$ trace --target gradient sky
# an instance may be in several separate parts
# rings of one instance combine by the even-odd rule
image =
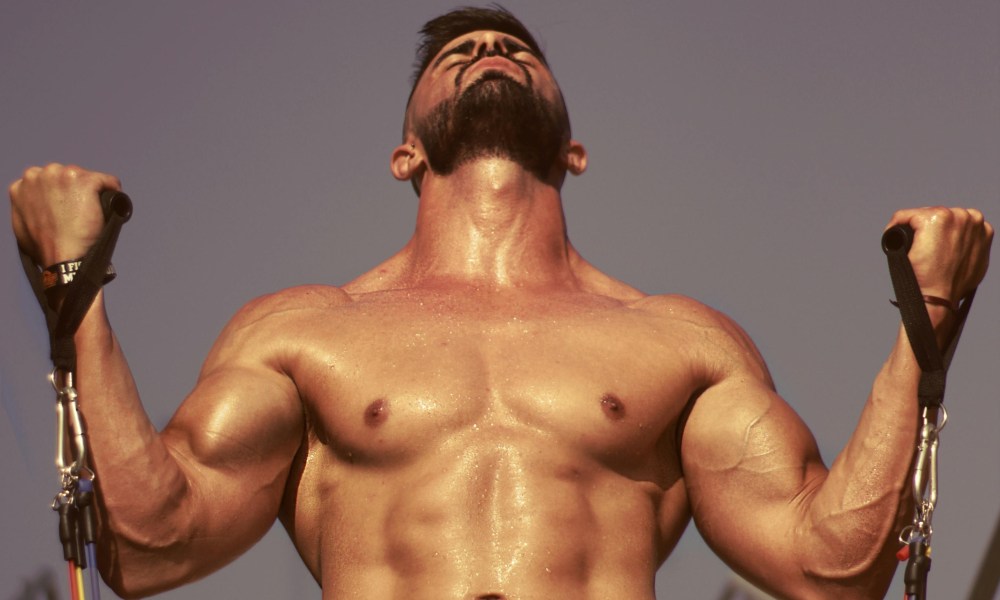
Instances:
[[[811,1],[549,2],[507,1],[537,35],[564,90],[576,136],[590,151],[590,170],[563,188],[569,231],[575,247],[599,268],[649,293],[677,292],[693,296],[733,316],[761,346],[780,391],[813,429],[828,464],[847,440],[898,326],[879,236],[893,210],[916,204],[976,205],[1000,221],[1000,4],[993,1]],[[390,178],[388,156],[398,140],[417,30],[424,21],[454,6],[451,2],[146,2],[7,2],[0,10],[0,178],[11,182],[29,165],[58,161],[118,174],[137,205],[114,260],[120,275],[108,291],[110,314],[154,422],[162,427],[190,388],[208,348],[230,315],[254,296],[299,283],[345,283],[395,252],[411,236],[416,202],[410,187]],[[24,582],[51,568],[61,579],[62,565],[50,501],[58,485],[52,462],[53,415],[44,326],[17,259],[12,235],[0,260],[0,411],[0,598],[13,597]],[[1000,364],[1000,277],[994,272],[982,286],[951,371],[946,402],[952,414],[941,444],[942,487],[930,584],[933,598],[965,596],[996,521],[1000,494],[1000,405],[993,376]],[[161,598],[317,598],[321,595],[279,527],[244,557],[215,575]],[[730,574],[691,528],[657,578],[658,597],[687,600],[716,599]],[[901,596],[901,571],[889,597]]]

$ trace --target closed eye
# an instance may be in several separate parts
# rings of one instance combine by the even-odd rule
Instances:
[[[432,68],[438,67],[444,60],[450,56],[458,54],[471,55],[475,48],[476,44],[474,40],[468,40],[442,53],[434,62]]]
[[[520,53],[527,53],[533,57],[538,58],[537,54],[534,51],[518,42],[506,37],[502,43],[505,49],[505,53],[509,56]]]
[[[501,41],[504,51],[504,55],[511,60],[517,62],[524,64],[524,61],[515,57],[516,54],[525,53],[536,59],[541,60],[539,56],[530,48],[511,38],[505,38]],[[450,56],[459,55],[464,55],[471,56],[477,45],[475,40],[468,40],[442,53],[433,63],[432,68],[436,68]],[[461,64],[461,62],[457,62],[447,68],[450,69]]]

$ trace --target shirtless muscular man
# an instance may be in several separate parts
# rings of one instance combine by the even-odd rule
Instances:
[[[763,360],[746,334],[727,317],[687,297],[647,295],[593,268],[568,243],[559,190],[565,176],[586,170],[587,152],[572,138],[562,95],[535,40],[511,14],[499,9],[460,9],[426,24],[401,144],[391,154],[391,171],[420,194],[415,235],[395,256],[343,287],[309,286],[289,289],[249,302],[227,325],[207,358],[196,387],[161,433],[149,423],[99,296],[77,333],[77,381],[100,493],[100,561],[104,579],[122,597],[144,596],[203,576],[238,556],[280,519],[328,599],[652,599],[655,574],[692,518],[714,552],[749,580],[777,596],[797,598],[881,598],[895,570],[898,531],[911,512],[907,492],[918,417],[915,391],[920,371],[903,334],[876,379],[857,429],[830,469],[823,465],[810,430],[776,393]],[[15,236],[41,266],[82,257],[102,226],[99,191],[120,186],[114,176],[56,164],[28,169],[10,188]],[[924,293],[957,302],[985,275],[992,229],[977,210],[937,208],[898,211],[888,224],[909,223],[917,233],[910,255]],[[951,336],[955,319],[947,307],[928,306],[939,339]]]

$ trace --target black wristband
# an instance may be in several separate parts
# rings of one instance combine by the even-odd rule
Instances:
[[[61,262],[43,269],[41,274],[43,289],[47,292],[54,288],[72,283],[83,262],[82,258],[74,260]],[[112,264],[109,263],[104,277],[103,284],[107,284],[116,277],[116,272]]]

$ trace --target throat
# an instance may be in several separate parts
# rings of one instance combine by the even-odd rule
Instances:
[[[463,167],[449,178],[437,178],[424,189],[418,214],[416,231],[407,248],[412,275],[420,279],[438,277],[455,278],[501,287],[572,282],[572,250],[566,236],[560,197],[556,190],[521,172],[511,162],[500,159],[484,160]]]

